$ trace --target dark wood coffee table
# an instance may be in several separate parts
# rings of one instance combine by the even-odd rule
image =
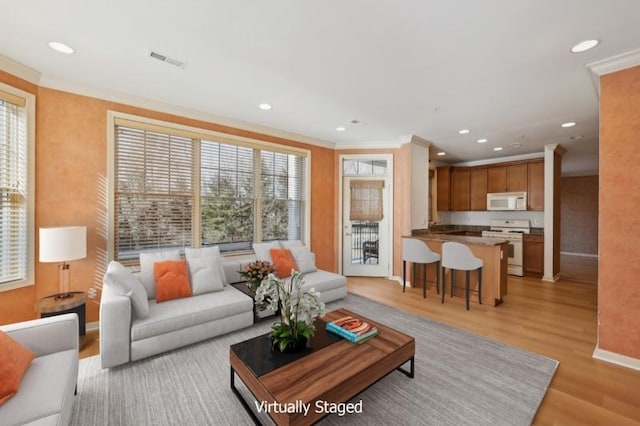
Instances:
[[[301,410],[286,413],[270,411],[269,416],[277,425],[310,425],[328,414],[323,410],[317,410],[318,405],[345,403],[394,370],[399,370],[410,378],[414,377],[415,338],[343,308],[329,312],[316,322],[316,334],[304,351],[294,354],[284,354],[271,350],[271,341],[267,334],[230,346],[231,388],[256,423],[260,423],[250,406],[235,386],[235,375],[241,380],[252,394],[256,402],[290,407],[310,405],[306,414]],[[376,326],[379,331],[379,335],[361,344],[353,344],[325,331],[325,323],[347,315],[356,316]],[[411,364],[408,371],[401,368],[407,361]]]

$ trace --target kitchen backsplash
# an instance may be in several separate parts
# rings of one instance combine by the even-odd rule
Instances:
[[[529,219],[531,227],[541,228],[544,227],[544,212],[536,211],[465,211],[461,212],[457,211],[455,212],[438,212],[438,224],[447,225],[445,224],[460,225],[468,225],[489,226],[491,219],[518,219],[522,220]]]

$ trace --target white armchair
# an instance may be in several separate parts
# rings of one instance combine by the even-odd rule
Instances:
[[[46,425],[67,425],[70,420],[78,375],[79,357],[79,322],[76,314],[66,314],[1,326],[0,329],[33,352],[35,357],[23,377],[18,393],[0,406],[0,424],[4,426],[29,424]]]

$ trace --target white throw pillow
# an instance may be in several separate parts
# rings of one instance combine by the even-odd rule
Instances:
[[[154,263],[156,262],[168,260],[181,260],[179,249],[170,251],[146,253],[140,253],[140,279],[146,291],[149,298],[155,299],[156,295],[155,288],[155,284]]]
[[[310,252],[306,246],[302,246],[298,247],[293,247],[289,249],[294,259],[300,273],[305,273],[314,272],[318,270],[315,264],[315,257],[314,253]]]
[[[267,261],[273,264],[273,260],[272,259],[269,251],[273,248],[278,249],[282,248],[278,241],[269,241],[271,242],[257,243],[253,243],[252,245],[256,256],[256,260],[263,261]]]
[[[299,240],[280,240],[279,242],[283,249],[291,249],[297,247],[302,247],[305,245]]]
[[[185,256],[188,262],[193,259],[205,257],[206,258],[214,258],[215,261],[214,264],[215,271],[223,285],[229,285],[224,271],[222,255],[221,254],[218,246],[211,246],[213,247],[191,248],[185,248]]]
[[[149,307],[147,294],[144,287],[140,281],[134,276],[130,270],[123,265],[115,261],[111,261],[108,266],[107,271],[103,280],[104,285],[113,289],[117,294],[129,297],[133,307],[134,313],[141,318],[146,318],[149,314]]]
[[[192,291],[192,294],[195,295],[223,290],[224,285],[218,272],[217,259],[212,256],[207,257],[192,257],[187,260]]]

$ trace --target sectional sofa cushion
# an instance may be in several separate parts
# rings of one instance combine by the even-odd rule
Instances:
[[[128,268],[116,261],[111,261],[108,266],[106,273],[103,280],[103,284],[112,288],[118,294],[130,298],[135,315],[141,318],[146,318],[149,314],[149,309],[147,293],[143,285],[133,274]]]
[[[267,261],[273,264],[273,260],[270,254],[270,249],[280,249],[281,247],[278,241],[269,241],[271,242],[257,243],[253,243],[252,246],[255,252],[256,260],[263,261]]]
[[[188,262],[194,259],[199,258],[208,258],[212,260],[214,269],[219,279],[225,287],[228,283],[225,273],[223,265],[223,260],[218,246],[211,246],[213,247],[191,248],[185,248],[185,257]]]
[[[309,249],[305,246],[299,246],[290,248],[290,250],[297,266],[297,270],[303,274],[317,271],[317,268],[315,264],[315,254],[309,251]]]
[[[287,249],[291,249],[297,247],[302,247],[303,245],[302,241],[300,240],[280,240],[279,243],[281,247]]]
[[[150,316],[144,319],[134,318],[131,327],[131,341],[133,342],[184,329],[196,325],[230,317],[246,312],[252,312],[253,306],[253,300],[249,297],[231,286],[226,286],[222,291],[203,294],[196,297],[177,299],[167,303],[158,303],[150,300]]]
[[[218,272],[217,262],[214,257],[193,257],[187,261],[192,292],[194,296],[205,293],[222,290],[224,285]]]
[[[148,299],[156,299],[155,284],[154,262],[169,260],[179,260],[181,259],[179,250],[170,250],[172,251],[167,251],[147,253],[141,253],[139,258],[140,262],[140,279],[147,293]]]
[[[273,266],[274,266],[276,275],[280,278],[283,278],[291,276],[291,270],[298,270],[296,263],[289,249],[279,249],[271,248],[270,251],[271,258],[273,259]]]
[[[186,260],[173,260],[154,263],[154,267],[156,287],[156,302],[160,303],[178,298],[189,297],[192,295],[187,268]]]
[[[34,358],[34,354],[30,350],[2,331],[0,331],[0,405],[17,393],[24,375]]]

